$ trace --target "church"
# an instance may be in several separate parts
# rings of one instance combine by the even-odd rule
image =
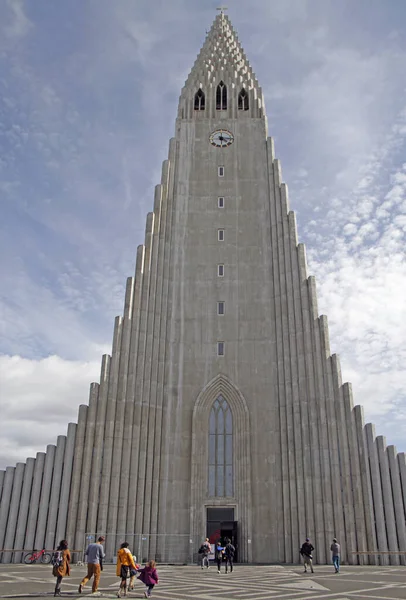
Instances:
[[[134,276],[127,281],[123,315],[116,317],[111,355],[102,356],[100,382],[91,384],[88,404],[80,405],[77,423],[69,423],[67,433],[34,457],[0,472],[0,545],[3,562],[21,562],[23,549],[53,549],[63,537],[77,553],[97,535],[106,535],[106,560],[112,560],[121,541],[128,540],[139,559],[154,558],[161,562],[193,562],[202,539],[233,539],[239,563],[298,563],[300,544],[309,536],[316,549],[315,562],[330,562],[330,543],[335,536],[340,541],[343,561],[352,564],[406,564],[406,457],[375,434],[373,424],[364,424],[362,407],[353,404],[351,385],[342,381],[338,356],[330,353],[327,317],[318,313],[315,279],[307,271],[305,249],[298,241],[295,214],[290,210],[288,192],[268,129],[263,93],[227,14],[218,13],[182,90],[173,137],[146,223],[144,244],[138,247]]]

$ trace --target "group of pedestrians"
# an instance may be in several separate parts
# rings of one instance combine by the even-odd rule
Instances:
[[[315,548],[311,543],[309,538],[306,538],[300,549],[300,553],[303,559],[304,567],[304,571],[306,574],[308,566],[313,574],[314,573],[313,564],[313,552]],[[340,569],[340,557],[341,549],[339,544],[336,538],[333,538],[332,545],[331,543],[330,549],[332,553],[332,561],[335,569],[335,573],[339,573]]]
[[[120,579],[120,586],[117,592],[117,597],[127,596],[127,590],[133,590],[135,579],[138,573],[138,578],[146,587],[144,594],[145,598],[150,598],[153,588],[159,581],[155,560],[150,560],[143,569],[136,563],[136,557],[131,553],[128,542],[123,542],[120,547],[117,553],[117,559],[116,574]],[[105,556],[103,544],[105,540],[104,536],[100,536],[96,542],[89,544],[85,552],[87,559],[87,573],[79,585],[78,592],[81,594],[87,582],[93,578],[92,587],[92,593],[97,593],[101,574],[103,567],[103,560]],[[56,578],[56,583],[54,596],[61,596],[61,585],[63,577],[70,575],[70,569],[71,555],[68,546],[67,540],[62,540],[59,545],[53,556],[53,574]]]
[[[221,566],[224,561],[225,564],[225,573],[228,574],[228,566],[230,569],[230,573],[233,572],[233,564],[235,552],[235,548],[229,538],[225,538],[223,547],[220,540],[215,544],[214,556],[217,566],[217,572],[221,574]],[[212,552],[212,547],[208,538],[207,537],[199,549],[199,553],[201,556],[201,567],[202,569],[210,567],[209,561],[209,557]]]

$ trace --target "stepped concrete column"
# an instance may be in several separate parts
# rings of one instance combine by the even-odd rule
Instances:
[[[3,549],[6,529],[8,518],[11,499],[14,478],[15,468],[13,467],[7,467],[5,472],[2,495],[2,499],[0,507],[0,548]]]
[[[389,550],[395,552],[399,550],[397,540],[394,509],[392,487],[387,453],[386,452],[386,442],[384,436],[378,436],[375,441],[377,448],[380,469],[382,490],[384,512],[385,516],[385,522],[388,541]],[[399,565],[399,555],[390,555],[390,565]]]
[[[88,405],[79,405],[78,422],[76,433],[71,485],[69,499],[66,539],[71,544],[75,544],[75,535],[77,519],[79,500],[82,465],[84,450],[86,424],[88,409]]]
[[[55,533],[58,511],[58,507],[60,495],[62,478],[62,473],[64,461],[64,456],[66,437],[64,436],[58,436],[56,450],[54,460],[54,465],[50,498],[45,540],[45,547],[48,549],[52,549],[56,548],[60,540],[55,540]]]
[[[371,482],[373,498],[373,505],[376,529],[378,550],[382,552],[388,552],[388,547],[385,523],[385,517],[383,509],[383,503],[382,490],[380,476],[379,462],[377,448],[375,444],[375,428],[371,423],[365,424],[365,432],[368,448],[369,459],[371,478]],[[380,555],[379,560],[381,565],[389,565],[389,560],[387,555]]]
[[[1,501],[2,497],[3,481],[4,483],[5,470],[0,470],[0,503]]]
[[[403,500],[403,504],[405,515],[406,513],[406,462],[405,453],[401,452],[402,453],[398,453],[397,457],[400,476]]]
[[[27,521],[31,495],[35,462],[35,458],[28,458],[25,465],[23,481],[19,511],[18,516],[14,547],[21,550],[24,546],[24,542],[26,531]],[[13,562],[18,563],[22,561],[23,552],[16,552],[14,555]]]
[[[406,539],[405,516],[405,512],[403,502],[401,482],[396,449],[394,445],[388,446],[386,451],[389,465],[393,497],[394,510],[396,521],[396,530],[399,550],[405,552],[406,550]],[[400,555],[400,563],[405,566],[406,562],[406,555]]]
[[[50,495],[55,453],[56,448],[55,445],[48,445],[46,451],[43,477],[41,491],[35,539],[34,547],[41,550],[44,546]]]
[[[28,517],[26,535],[24,543],[24,551],[30,551],[34,549],[34,542],[36,529],[42,483],[45,460],[45,452],[38,452],[36,456],[33,480]]]
[[[77,425],[74,423],[69,423],[67,432],[64,455],[63,462],[63,469],[58,515],[57,525],[55,538],[58,542],[66,537],[66,529],[70,492],[71,481],[73,465],[74,452],[76,437],[76,431]],[[72,544],[72,540],[68,540],[69,544]]]
[[[22,487],[25,465],[24,463],[17,463],[14,474],[13,487],[7,523],[7,526],[4,543],[4,549],[15,548],[14,543],[17,524],[17,520],[21,498]],[[10,563],[14,554],[10,552],[11,553],[4,553],[2,557],[2,563]]]

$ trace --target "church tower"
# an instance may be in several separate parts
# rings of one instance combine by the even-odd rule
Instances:
[[[181,93],[174,137],[170,142],[168,160],[163,163],[161,183],[156,186],[153,211],[147,215],[144,245],[138,247],[135,276],[128,279],[123,316],[116,317],[112,353],[102,359],[100,382],[91,384],[89,404],[80,406],[78,421],[45,452],[1,473],[0,548],[52,548],[64,536],[76,550],[83,547],[87,535],[106,534],[107,559],[111,559],[121,541],[133,534],[148,539],[148,556],[168,561],[167,540],[175,538],[180,559],[188,561],[203,537],[232,536],[241,562],[296,563],[301,542],[309,535],[315,547],[317,563],[329,561],[331,539],[337,536],[342,546],[344,560],[352,564],[378,562],[377,555],[365,555],[361,552],[405,552],[406,456],[375,435],[373,425],[364,426],[362,408],[353,406],[351,386],[342,382],[338,357],[330,354],[327,318],[318,314],[315,281],[307,272],[304,245],[298,244],[295,216],[289,208],[288,193],[268,130],[262,91],[228,17],[221,11],[215,20]],[[382,554],[381,564],[405,564],[398,554]],[[20,560],[22,554],[5,554],[2,561]]]

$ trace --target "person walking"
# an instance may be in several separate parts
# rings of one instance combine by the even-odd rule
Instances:
[[[224,548],[221,544],[219,540],[215,546],[215,558],[217,565],[218,569],[218,573],[221,573],[221,565],[223,560],[224,552]]]
[[[147,589],[144,593],[145,598],[151,597],[151,593],[155,585],[159,583],[158,573],[156,567],[156,560],[150,560],[144,568],[140,570],[140,575],[137,577],[146,585]]]
[[[228,564],[230,567],[230,573],[233,572],[233,563],[235,552],[235,548],[232,544],[230,539],[228,538],[225,539],[226,544],[224,549],[224,553],[226,561],[225,568],[225,572],[227,575],[228,571]]]
[[[209,556],[211,552],[211,545],[209,541],[209,538],[206,538],[204,543],[202,545],[199,550],[199,552],[202,556],[202,561],[201,568],[204,569],[205,564],[208,570],[210,566],[209,563]]]
[[[123,542],[120,547],[117,553],[117,560],[116,573],[121,579],[119,591],[117,593],[117,597],[121,597],[122,593],[125,597],[127,594],[127,579],[134,576],[139,567],[135,562],[132,554],[128,547],[129,547],[129,542]],[[131,580],[130,582],[130,588],[131,586]]]
[[[313,565],[312,560],[312,552],[314,551],[314,547],[313,546],[310,542],[309,538],[306,538],[306,540],[302,545],[300,550],[300,554],[302,555],[304,563],[304,572],[307,572],[307,566],[310,566],[311,572],[314,573]]]
[[[70,575],[70,568],[71,556],[70,552],[68,548],[68,544],[67,540],[61,540],[57,549],[52,558],[53,566],[53,574],[56,578],[56,584],[54,593],[54,597],[61,596],[61,584],[63,577]]]
[[[336,538],[333,538],[333,541],[331,545],[332,559],[333,564],[335,569],[335,573],[339,573],[340,569],[340,544],[338,543]]]
[[[89,544],[85,552],[87,559],[88,566],[87,575],[82,580],[79,586],[78,592],[82,593],[83,589],[88,581],[93,577],[92,592],[93,593],[97,592],[102,568],[102,561],[104,557],[104,549],[102,544],[105,540],[105,536],[100,536],[96,543]]]

